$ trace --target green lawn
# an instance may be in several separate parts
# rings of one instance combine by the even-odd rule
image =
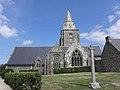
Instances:
[[[85,72],[83,73],[63,74],[47,75],[43,75],[42,78],[42,82],[43,82],[42,86],[42,90],[92,90],[92,89],[88,87],[90,86],[88,86],[91,80],[91,73]],[[120,87],[116,87],[111,84],[114,83],[120,83],[120,73],[96,73],[97,81],[98,82],[100,83],[101,87],[100,89],[96,89],[99,90],[120,90]]]

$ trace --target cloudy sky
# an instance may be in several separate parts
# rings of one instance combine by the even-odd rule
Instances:
[[[52,46],[57,42],[59,41],[60,34],[60,30],[62,30],[62,26],[65,18],[66,17],[66,13],[68,9],[70,10],[72,17],[76,25],[76,26],[79,30],[81,37],[81,44],[87,46],[91,44],[92,45],[99,45],[102,49],[105,42],[104,38],[109,35],[112,38],[120,38],[120,0],[0,0],[0,64],[2,63],[6,63],[15,46]]]

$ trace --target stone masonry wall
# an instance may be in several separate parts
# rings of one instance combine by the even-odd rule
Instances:
[[[110,71],[115,72],[120,72],[120,53],[110,42],[106,42],[106,44],[103,51],[101,58],[102,58],[102,64],[101,68],[102,66],[102,71],[112,72]]]

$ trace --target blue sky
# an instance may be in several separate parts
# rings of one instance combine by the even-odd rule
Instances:
[[[86,46],[87,45],[99,45],[102,50],[105,41],[104,38],[105,36],[110,35],[111,38],[120,38],[120,0],[0,0],[0,64],[2,63],[6,63],[15,46],[52,46],[57,42],[59,41],[60,34],[60,30],[62,30],[62,26],[65,19],[67,10],[69,9],[71,13],[73,19],[76,25],[76,26],[79,30],[81,37],[81,44]]]

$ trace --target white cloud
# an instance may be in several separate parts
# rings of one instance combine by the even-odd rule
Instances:
[[[16,3],[12,0],[0,0],[0,3],[7,3],[12,5]]]
[[[104,44],[105,40],[105,37],[109,35],[111,38],[116,38],[114,39],[119,38],[120,38],[120,6],[116,5],[118,6],[114,6],[113,8],[113,12],[114,11],[112,15],[108,15],[108,18],[109,22],[115,21],[115,23],[111,23],[112,25],[108,27],[103,29],[104,28],[100,25],[96,25],[93,30],[92,30],[88,33],[81,33],[81,38],[83,38],[89,41],[97,42],[101,44]]]
[[[108,28],[107,29],[109,35],[114,38],[120,38],[120,19],[118,20],[117,21],[117,22]]]
[[[105,40],[104,38],[109,35],[110,37],[116,39],[116,38],[120,38],[120,19],[119,19],[115,22],[117,23],[115,23],[109,27],[105,29],[106,31],[107,32],[103,31],[103,30],[101,26],[100,27],[97,25],[98,28],[97,29],[95,25],[95,28],[88,33],[81,33],[81,38],[83,38],[90,41],[97,42],[101,44],[104,44]]]
[[[113,15],[108,15],[108,21],[111,22],[115,20],[117,20],[115,19],[120,17],[120,6],[117,5],[113,7]]]
[[[92,41],[95,42],[93,41],[100,43],[101,45],[104,41],[104,38],[108,35],[103,31],[102,30],[102,26],[100,25],[96,25],[92,31],[88,33],[81,33],[81,38],[85,38],[87,40]]]
[[[2,20],[0,18],[0,26],[2,24]]]
[[[116,11],[116,10],[120,10],[120,6],[119,5],[115,5],[114,7],[113,5],[113,10]]]
[[[81,33],[80,36],[82,38],[88,37],[89,35],[89,33]]]
[[[4,8],[3,7],[2,3],[0,1],[0,19],[2,20],[6,20],[4,21],[9,20],[7,18],[3,13]]]
[[[8,3],[12,5],[16,3],[12,0],[6,0]]]
[[[108,18],[109,22],[112,22],[114,19],[115,21],[116,15],[109,15]]]
[[[113,7],[115,15],[119,17],[120,15],[120,6],[117,6]]]
[[[0,14],[4,13],[3,12],[3,6],[1,2],[0,3]]]
[[[2,25],[2,27],[0,24],[0,35],[1,35],[6,38],[13,37],[18,35],[17,32],[17,30],[13,28],[11,28],[6,25]]]
[[[30,40],[25,40],[27,41],[23,41],[23,45],[25,45],[32,44],[34,42]]]
[[[7,4],[11,5],[15,4],[13,0],[0,0],[0,19],[4,20],[5,21],[9,20],[8,19],[6,16],[6,15],[3,14],[4,9],[3,4]]]
[[[115,13],[116,15],[120,15],[120,11],[116,11]]]
[[[18,35],[17,32],[17,30],[13,28],[10,28],[10,27],[7,22],[8,22],[9,19],[8,19],[6,15],[4,15],[4,11],[3,13],[4,9],[3,4],[7,4],[11,5],[15,4],[13,0],[0,0],[0,35],[1,35],[6,38],[8,38],[13,37]]]

